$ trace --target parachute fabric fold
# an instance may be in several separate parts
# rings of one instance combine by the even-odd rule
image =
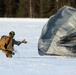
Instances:
[[[38,51],[40,55],[61,55],[68,56],[68,55],[72,56],[76,55],[75,52],[75,47],[76,49],[75,44],[76,44],[75,39],[73,39],[73,42],[72,39],[73,38],[75,38],[75,36],[69,39],[71,40],[67,42],[66,39],[67,41],[66,37],[70,36],[74,36],[73,35],[76,31],[76,9],[72,7],[68,6],[65,6],[60,9],[59,10],[55,15],[51,16],[47,23],[45,24],[42,30],[42,32],[38,42]]]

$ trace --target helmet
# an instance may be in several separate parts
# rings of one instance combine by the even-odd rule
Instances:
[[[11,34],[13,36],[16,34],[14,33],[16,32],[12,31],[8,34]]]

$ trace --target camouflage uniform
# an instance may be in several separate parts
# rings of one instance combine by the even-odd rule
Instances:
[[[13,53],[14,49],[13,47],[15,43],[15,45],[20,45],[22,43],[19,41],[15,41],[17,40],[10,38],[12,37],[6,36],[2,36],[0,40],[0,49],[1,49],[4,54],[5,52],[6,57],[12,57],[13,54],[14,56],[14,51]]]
[[[14,51],[14,47],[13,49],[14,44],[19,46],[21,43],[27,43],[27,41],[25,41],[25,39],[21,41],[17,41],[14,39],[13,38],[15,34],[14,30],[13,32],[12,30],[9,34],[9,36],[5,36],[5,35],[1,37],[0,42],[0,49],[5,53],[6,57],[7,57],[11,58],[12,56],[12,55],[16,54],[12,51]]]

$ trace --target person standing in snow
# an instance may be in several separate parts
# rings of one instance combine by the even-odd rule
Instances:
[[[16,32],[13,31],[9,32],[9,36],[3,35],[0,40],[0,49],[1,49],[4,54],[5,52],[6,57],[11,58],[13,57],[11,56],[15,54],[14,51],[14,45],[18,45],[18,46],[23,43],[26,44],[27,42],[25,39],[21,41],[17,41],[14,39],[13,39],[15,35],[15,33]]]

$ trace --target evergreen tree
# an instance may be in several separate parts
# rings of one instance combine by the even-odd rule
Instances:
[[[19,6],[16,17],[28,17],[29,15],[29,0],[20,0],[19,2]]]
[[[49,17],[57,12],[62,6],[67,5],[71,6],[76,8],[76,0],[0,0],[0,17],[29,17],[34,18],[32,17],[39,18],[45,18]]]
[[[0,0],[0,17],[4,17],[5,11],[5,5],[3,0]]]

